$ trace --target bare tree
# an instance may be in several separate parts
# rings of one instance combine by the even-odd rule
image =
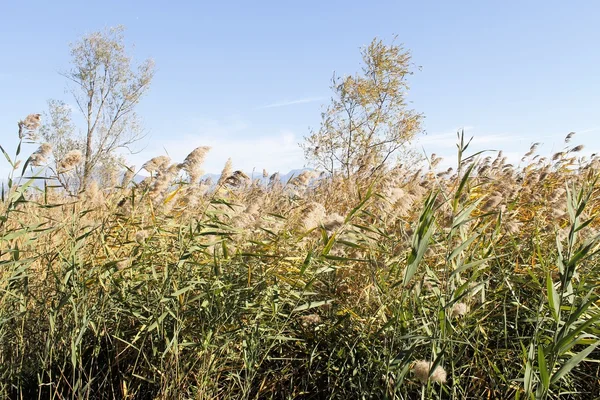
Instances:
[[[380,169],[383,165],[421,130],[421,115],[406,108],[407,78],[411,73],[410,53],[396,44],[386,45],[381,40],[375,39],[361,51],[363,61],[362,74],[341,78],[333,76],[331,88],[333,92],[331,103],[322,114],[320,130],[311,133],[302,145],[307,159],[310,163],[332,174],[339,173],[346,177],[371,175]]]
[[[42,136],[55,146],[55,158],[60,159],[61,155],[76,147],[83,152],[83,165],[77,172],[79,190],[84,190],[89,184],[92,177],[102,165],[106,166],[116,159],[115,150],[128,147],[143,136],[134,109],[149,88],[154,74],[154,63],[150,58],[135,67],[126,52],[123,37],[124,28],[120,26],[86,35],[79,41],[71,45],[71,70],[61,74],[69,81],[68,89],[73,97],[75,110],[80,112],[84,120],[78,136],[70,108],[63,102],[53,100],[49,101],[49,123],[42,128]]]

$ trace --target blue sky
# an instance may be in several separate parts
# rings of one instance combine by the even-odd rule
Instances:
[[[144,151],[129,158],[138,166],[152,156],[168,153],[173,159],[181,159],[199,144],[213,146],[205,169],[217,173],[230,155],[236,168],[285,171],[305,165],[301,151],[297,145],[308,132],[319,125],[320,111],[330,96],[329,85],[332,74],[352,74],[360,68],[359,48],[377,37],[390,41],[394,34],[412,52],[414,64],[423,67],[411,78],[410,106],[425,115],[426,134],[417,145],[437,154],[454,156],[455,130],[464,126],[476,139],[474,149],[501,149],[517,158],[533,142],[542,141],[541,153],[548,154],[562,146],[562,138],[570,131],[578,132],[573,142],[585,144],[589,153],[600,148],[600,50],[599,2],[519,1],[437,1],[342,1],[171,2],[114,0],[98,2],[32,0],[28,2],[4,2],[0,16],[0,145],[14,149],[17,120],[33,112],[44,112],[49,97],[71,101],[65,90],[66,81],[57,73],[69,67],[68,44],[93,31],[120,24],[127,26],[126,38],[135,59],[154,58],[158,69],[152,88],[140,105],[139,112],[149,136],[138,147]],[[0,171],[4,176],[5,165],[0,163]]]

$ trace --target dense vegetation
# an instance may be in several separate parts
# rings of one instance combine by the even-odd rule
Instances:
[[[0,396],[14,398],[115,398],[266,399],[355,398],[590,398],[600,393],[598,337],[600,333],[598,247],[599,176],[600,159],[577,157],[581,146],[569,146],[549,159],[535,155],[535,145],[518,166],[508,165],[501,154],[471,154],[460,134],[456,169],[438,172],[439,159],[432,156],[421,170],[395,165],[370,180],[307,171],[285,183],[265,173],[256,180],[226,165],[219,182],[202,181],[200,169],[207,147],[198,148],[180,163],[158,156],[143,167],[151,176],[140,182],[130,170],[114,176],[113,185],[91,186],[77,194],[69,194],[58,182],[83,160],[80,152],[68,153],[53,172],[41,167],[51,150],[43,145],[32,155],[25,154],[26,142],[38,125],[35,115],[21,123],[21,141],[15,155],[2,151],[14,169],[2,193],[0,224]]]

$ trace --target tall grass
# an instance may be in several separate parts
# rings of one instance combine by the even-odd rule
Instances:
[[[100,189],[93,187],[75,196],[59,186],[69,176],[51,175],[30,166],[32,158],[23,160],[21,143],[13,156],[2,150],[13,170],[3,191],[0,226],[0,396],[8,398],[71,399],[89,398],[274,399],[349,398],[403,399],[458,398],[590,398],[600,393],[598,337],[600,333],[598,248],[598,158],[587,160],[576,156],[577,147],[568,147],[552,160],[541,159],[531,151],[519,166],[508,166],[500,153],[494,160],[485,153],[468,155],[469,145],[460,134],[456,173],[436,171],[437,158],[430,159],[430,168],[417,171],[396,166],[374,181],[341,179],[307,173],[288,182],[254,180],[228,166],[217,184],[199,180],[198,165],[208,149],[200,148],[181,165],[163,158],[146,165],[153,174],[141,183],[124,179],[124,185]]]

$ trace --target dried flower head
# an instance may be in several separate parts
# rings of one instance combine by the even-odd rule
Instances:
[[[461,317],[465,315],[468,311],[468,306],[464,303],[460,302],[462,303],[455,303],[452,308],[450,314],[451,316],[456,317]]]
[[[171,161],[169,157],[164,155],[162,156],[158,156],[151,159],[145,163],[142,167],[142,168],[151,173],[155,172],[155,171],[159,170],[159,171],[167,167]]]
[[[321,323],[321,317],[317,314],[311,314],[309,315],[301,316],[300,318],[302,322],[302,326],[304,327],[313,326],[317,325]]]
[[[451,167],[444,171],[443,171],[437,174],[438,177],[443,177],[449,175],[453,172],[453,168]]]
[[[82,162],[83,158],[81,151],[77,150],[71,150],[62,158],[58,164],[59,170],[61,172],[65,172],[71,170]]]
[[[578,152],[584,149],[584,145],[579,145],[575,147],[570,150],[572,152]]]
[[[40,166],[47,163],[47,156],[51,153],[52,149],[51,145],[47,143],[43,143],[29,158],[29,164],[33,166]]]
[[[502,201],[503,200],[501,196],[497,195],[496,195],[489,198],[488,199],[484,204],[482,208],[485,211],[491,211],[495,209]]]
[[[535,152],[538,147],[541,143],[539,142],[535,142],[535,144],[534,142],[530,148],[530,152]]]
[[[167,168],[163,166],[158,172],[154,181],[154,184],[151,189],[149,193],[150,196],[154,201],[156,205],[159,202],[171,184],[172,180],[176,177],[179,171],[180,164],[174,163]]]
[[[101,192],[97,182],[93,180],[85,190],[83,194],[85,195],[85,199],[89,202],[94,203],[98,203],[102,201],[103,199],[102,192]]]
[[[250,179],[246,174],[239,170],[237,170],[232,173],[224,182],[232,186],[237,187],[241,186],[245,183],[249,181]]]
[[[328,216],[327,216],[323,223],[324,228],[328,231],[330,232],[338,228],[344,224],[345,220],[345,218],[337,213],[334,213]]]
[[[125,269],[126,268],[130,265],[130,259],[129,258],[122,260],[118,261],[115,265],[117,269],[118,270],[120,271]]]
[[[572,138],[575,134],[575,132],[570,132],[565,138],[565,143],[569,143]]]
[[[417,379],[424,385],[429,379],[433,382],[445,383],[447,376],[446,372],[443,367],[438,365],[430,375],[430,370],[433,364],[434,363],[430,361],[421,360],[416,362],[413,366],[413,371]]]
[[[439,164],[443,161],[443,158],[441,157],[439,157],[434,160],[432,160],[431,164],[431,168],[433,169],[437,168]]]
[[[327,215],[325,207],[321,204],[316,202],[311,202],[303,209],[302,214],[302,225],[305,230],[310,230],[320,225],[323,221]]]
[[[207,146],[202,146],[195,149],[189,154],[181,165],[184,171],[186,171],[190,179],[190,184],[196,184],[199,180],[203,173],[201,167],[207,154],[211,147]]]
[[[142,230],[135,233],[135,240],[140,244],[146,243],[145,242],[149,236],[148,232],[144,230]]]
[[[271,188],[271,189],[280,184],[280,174],[277,172],[276,172],[269,177],[269,180],[268,187]]]
[[[31,140],[37,140],[36,132],[39,128],[41,124],[41,114],[30,114],[23,120],[18,122],[19,134],[19,138],[21,139],[25,138]]]
[[[304,171],[300,174],[299,174],[294,183],[297,184],[304,185],[308,185],[311,181],[319,176],[319,172],[317,171]]]
[[[521,229],[522,223],[515,221],[508,221],[505,226],[507,233],[511,235],[515,235],[519,233]]]
[[[217,183],[217,186],[221,186],[226,183],[227,179],[231,176],[233,170],[232,167],[232,161],[230,157],[226,162],[226,163],[222,171],[219,179]]]
[[[134,170],[135,170],[135,166],[129,166],[128,168],[127,166],[123,176],[121,183],[121,188],[126,188],[130,184],[133,177],[135,173]]]

